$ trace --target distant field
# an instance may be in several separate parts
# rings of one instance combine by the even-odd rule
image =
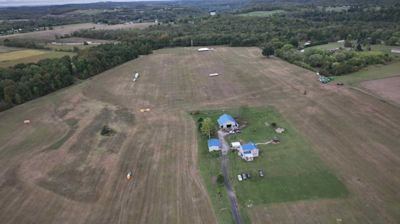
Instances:
[[[22,50],[19,48],[12,47],[8,47],[1,45],[0,45],[0,54],[3,53],[11,52],[13,51]]]
[[[87,38],[73,37],[69,38],[63,38],[46,44],[46,47],[54,50],[67,51],[72,51],[74,48],[83,49],[95,46],[101,44],[109,43],[113,43],[116,41],[103,40]],[[87,45],[84,45],[84,41],[85,42],[91,43]]]
[[[344,47],[343,43],[332,42],[327,44],[322,45],[318,45],[307,48],[305,49],[310,49],[315,48],[322,49],[326,50],[334,48]]]
[[[59,37],[63,36],[67,34],[70,34],[76,31],[84,29],[98,29],[102,30],[103,29],[107,30],[118,29],[142,29],[148,27],[154,23],[136,23],[126,24],[108,25],[104,24],[84,23],[81,24],[76,24],[60,26],[56,26],[53,30],[40,31],[34,32],[24,33],[0,36],[0,41],[8,38],[9,39],[11,38],[28,39],[46,43],[47,42],[55,41]]]
[[[341,198],[348,195],[348,191],[332,172],[328,169],[311,148],[289,124],[272,108],[249,108],[246,107],[221,111],[211,111],[198,114],[195,119],[210,117],[216,122],[217,118],[226,111],[233,116],[238,118],[238,122],[247,124],[240,134],[228,136],[228,143],[235,141],[247,142],[264,143],[270,140],[275,136],[279,136],[281,144],[258,145],[261,155],[252,162],[243,161],[235,152],[229,152],[229,172],[230,180],[235,189],[244,222],[247,218],[247,208],[263,204],[304,200],[330,198]],[[201,172],[205,180],[216,179],[217,175],[221,173],[220,160],[208,153],[206,138],[200,136],[199,159]],[[218,196],[218,191],[224,191],[214,183],[206,181],[208,189],[221,223],[229,223],[231,218],[223,208],[229,207],[229,202]],[[280,126],[288,130],[282,134],[277,134],[271,126],[266,126],[274,122]],[[240,182],[237,179],[237,175],[244,172],[251,173],[252,179]],[[265,174],[264,179],[258,176],[258,169],[264,170]]]
[[[7,67],[15,65],[21,63],[27,63],[36,62],[43,59],[50,58],[59,58],[68,55],[72,56],[76,54],[72,53],[66,52],[61,52],[42,50],[36,50],[28,49],[26,50],[21,50],[4,53],[0,53],[0,67]]]
[[[396,62],[386,65],[376,65],[370,66],[359,71],[345,75],[335,77],[335,81],[342,82],[348,85],[356,85],[361,82],[363,81],[379,79],[386,78],[398,75],[400,70],[400,62]]]
[[[391,49],[395,48],[399,48],[395,46],[390,46],[384,45],[378,44],[380,45],[371,45],[371,50],[374,51],[380,51],[391,54],[391,55],[400,57],[400,54],[397,54],[391,53]],[[306,49],[310,49],[315,48],[328,50],[328,49],[344,47],[344,45],[343,43],[331,42],[331,43],[320,45],[313,46]],[[363,48],[365,48],[364,46]]]
[[[392,77],[383,79],[367,81],[361,83],[361,86],[379,96],[389,100],[399,105],[400,105],[400,76],[395,76],[397,77]]]
[[[259,17],[266,17],[277,14],[285,13],[285,11],[283,10],[274,10],[270,11],[255,11],[241,14],[237,14],[240,16],[244,16]]]

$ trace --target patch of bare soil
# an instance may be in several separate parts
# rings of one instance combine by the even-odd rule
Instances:
[[[367,81],[361,83],[361,86],[364,88],[381,97],[387,99],[400,105],[400,76],[396,76],[396,77],[387,78],[383,79]]]

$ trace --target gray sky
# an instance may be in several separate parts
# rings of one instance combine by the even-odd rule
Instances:
[[[59,4],[78,3],[86,3],[99,2],[102,0],[0,0],[0,7],[12,6],[16,6],[35,5],[52,5]],[[107,1],[124,2],[142,1],[144,0],[142,0],[109,0]]]

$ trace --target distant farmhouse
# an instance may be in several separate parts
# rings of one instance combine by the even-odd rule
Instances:
[[[219,117],[217,121],[219,126],[219,128],[226,129],[231,129],[238,128],[239,125],[238,124],[233,117],[227,114],[223,114],[223,115]]]
[[[212,11],[211,11],[208,13],[212,16],[214,16],[218,13],[214,10]]]
[[[249,142],[249,143],[243,145],[239,148],[238,155],[243,159],[247,161],[253,161],[255,157],[258,157],[259,155],[259,150],[253,142]]]
[[[217,139],[209,139],[208,142],[208,146],[209,152],[216,151],[220,151],[222,146],[220,141]]]

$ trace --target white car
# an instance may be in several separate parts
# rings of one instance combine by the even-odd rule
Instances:
[[[240,174],[237,176],[239,181],[242,181],[242,176]]]

